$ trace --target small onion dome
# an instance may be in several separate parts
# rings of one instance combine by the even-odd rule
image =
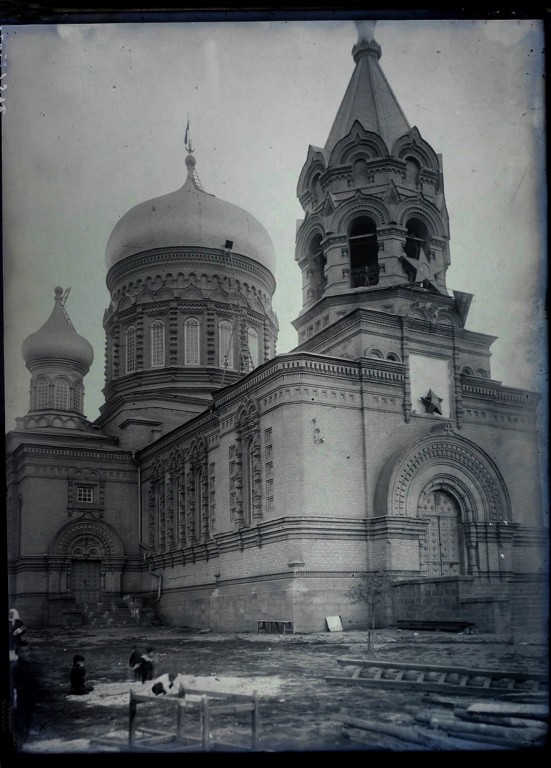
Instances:
[[[94,355],[93,350],[89,342],[77,333],[71,323],[65,311],[62,301],[63,288],[55,287],[55,305],[49,318],[39,330],[26,338],[22,346],[22,354],[27,367],[34,362],[41,362],[48,359],[65,360],[82,366],[88,371],[93,361]]]
[[[192,154],[187,154],[186,163],[188,176],[184,185],[176,191],[136,205],[121,218],[115,226],[108,241],[106,251],[106,263],[108,270],[127,257],[153,249],[186,247],[224,249],[226,241],[233,241],[232,252],[252,259],[274,273],[275,261],[274,247],[266,230],[260,222],[245,210],[205,192],[198,181],[195,169],[196,161]]]

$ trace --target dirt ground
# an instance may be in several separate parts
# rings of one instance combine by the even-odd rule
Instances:
[[[382,733],[365,732],[356,740],[343,735],[343,721],[350,717],[374,720],[383,724],[412,724],[414,712],[427,708],[423,690],[400,691],[326,682],[326,677],[345,674],[337,659],[344,656],[367,657],[365,633],[353,631],[300,635],[232,634],[196,633],[172,627],[131,627],[103,629],[83,628],[28,630],[32,659],[39,673],[40,687],[30,732],[22,752],[35,754],[88,753],[114,751],[97,741],[109,737],[127,738],[130,686],[139,691],[142,684],[131,682],[128,658],[134,641],[142,651],[151,644],[156,652],[155,677],[172,670],[184,676],[187,687],[250,694],[256,691],[259,697],[259,735],[257,751],[291,752],[304,751],[424,750],[423,746],[409,744]],[[467,666],[471,668],[508,669],[547,672],[548,646],[537,639],[515,643],[498,637],[450,633],[378,630],[371,656],[381,660]],[[249,715],[228,715],[211,722],[213,738],[245,748],[250,744]],[[174,729],[174,709],[157,700],[154,705],[138,708],[137,725],[148,724],[163,729]],[[68,682],[72,656],[78,652],[86,657],[87,680],[95,689],[87,696],[70,696]],[[198,736],[198,721],[191,717],[185,727]],[[450,740],[450,749],[469,749],[469,743]],[[427,751],[435,748],[428,742]]]

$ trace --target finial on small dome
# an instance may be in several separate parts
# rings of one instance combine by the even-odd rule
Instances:
[[[63,294],[63,290],[61,287],[57,286],[54,290],[56,301],[61,301],[62,296]]]
[[[358,43],[365,42],[370,42],[374,40],[374,31],[376,23],[376,20],[363,20],[361,21],[357,21],[355,22],[358,32]]]
[[[358,32],[358,39],[352,50],[352,54],[356,64],[361,57],[366,55],[375,56],[378,60],[381,55],[381,48],[374,38],[374,32],[376,20],[363,20],[355,22]]]

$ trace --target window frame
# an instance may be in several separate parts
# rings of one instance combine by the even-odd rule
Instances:
[[[184,365],[188,366],[199,366],[201,361],[201,350],[200,337],[201,323],[196,317],[188,317],[184,323]],[[194,351],[195,355],[190,354]],[[192,330],[194,335],[193,339]]]
[[[249,354],[250,361],[252,369],[257,368],[260,363],[259,344],[259,335],[257,331],[253,326],[249,326],[247,330],[247,342]],[[253,340],[254,355],[251,349],[251,339]]]
[[[165,324],[162,320],[158,319],[151,323],[150,328],[150,362],[151,368],[161,368],[165,367]]]
[[[127,327],[126,333],[126,337],[125,373],[128,374],[135,372],[136,368],[136,329],[134,325]]]
[[[76,484],[76,502],[79,504],[94,504],[94,486],[92,485]],[[89,498],[84,498],[85,494],[87,497],[89,494]]]
[[[36,380],[35,391],[35,401],[37,409],[47,409],[49,406],[49,382],[46,376],[41,376]],[[43,395],[43,398],[40,396]]]
[[[220,321],[218,326],[219,332],[219,367],[223,368],[234,369],[233,336],[233,331],[232,324],[227,320]],[[227,347],[227,353],[224,353],[224,347]]]
[[[71,394],[71,386],[69,380],[63,376],[57,376],[54,382],[54,409],[67,411],[70,410]],[[63,387],[63,393],[60,392],[61,387]],[[61,400],[61,393],[63,396],[63,400]]]

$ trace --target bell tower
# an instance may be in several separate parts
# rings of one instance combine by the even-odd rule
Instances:
[[[358,22],[358,40],[352,50],[355,67],[324,147],[309,147],[306,161],[299,178],[297,194],[306,216],[298,225],[295,257],[302,271],[303,307],[295,323],[301,345],[339,318],[359,307],[400,315],[425,317],[427,304],[449,319],[449,324],[463,327],[470,299],[466,294],[451,294],[446,287],[446,272],[450,264],[448,215],[445,200],[442,161],[417,128],[410,126],[379,64],[382,49],[373,37],[375,22]]]

